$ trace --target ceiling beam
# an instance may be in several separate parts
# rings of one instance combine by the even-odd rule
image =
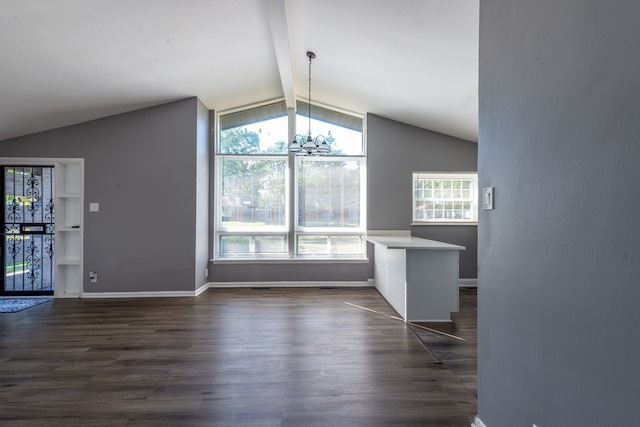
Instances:
[[[290,109],[295,109],[295,95],[289,39],[289,33],[287,21],[286,6],[286,0],[267,0],[267,6],[270,26],[274,49],[286,105]]]

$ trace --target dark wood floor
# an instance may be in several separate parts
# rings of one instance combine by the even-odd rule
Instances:
[[[413,328],[418,337],[435,359],[445,365],[447,369],[453,372],[477,398],[477,288],[460,288],[460,311],[451,315],[453,322],[449,323],[419,323],[417,325],[449,334],[464,340],[453,339],[445,335],[431,332],[427,329]]]
[[[431,341],[433,333],[417,332],[388,316],[396,314],[373,288],[351,289],[211,289],[197,298],[155,298],[92,300],[56,300],[18,313],[0,314],[0,426],[449,426],[469,426],[476,412],[476,399],[468,361],[447,366],[441,343]],[[462,345],[458,359],[471,357],[469,343]]]

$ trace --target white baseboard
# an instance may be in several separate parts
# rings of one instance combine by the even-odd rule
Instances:
[[[195,292],[195,296],[197,296],[201,294],[206,291],[210,287],[211,283],[209,282],[208,282],[199,287]]]
[[[477,278],[470,278],[466,279],[459,279],[458,281],[459,287],[477,287]]]
[[[203,293],[210,287],[211,283],[205,283],[197,289],[193,291],[153,291],[131,292],[96,292],[88,293],[86,292],[82,294],[81,298],[138,298],[161,297],[195,297]]]
[[[209,288],[252,288],[283,287],[281,288],[290,287],[373,287],[373,280],[369,280],[367,281],[360,281],[346,282],[342,281],[338,282],[324,281],[288,281],[258,282],[209,282]]]
[[[373,279],[367,281],[339,282],[316,281],[300,282],[289,282],[285,281],[277,282],[209,282],[204,284],[194,291],[154,291],[132,292],[86,292],[81,295],[75,294],[72,295],[68,294],[56,296],[56,298],[138,298],[161,297],[195,297],[203,293],[210,288],[242,288],[305,287],[373,287]]]
[[[487,427],[477,415],[476,415],[474,419],[474,421],[471,425],[471,427]]]
[[[369,279],[366,281],[360,281],[346,282],[342,281],[338,282],[324,281],[305,281],[307,282],[291,281],[257,282],[209,282],[207,287],[214,288],[232,288],[275,287],[373,287],[375,284],[374,279]],[[459,287],[477,287],[477,279],[473,278],[474,279],[459,279]]]
[[[78,293],[63,293],[55,294],[55,291],[53,297],[54,299],[73,298],[79,298],[82,296]]]
[[[275,288],[279,287],[283,288],[292,287],[336,287],[340,288],[353,287],[372,287],[376,284],[372,278],[365,281],[336,282],[328,281],[288,281],[260,282],[209,282],[204,284],[194,291],[154,291],[132,292],[85,292],[81,295],[75,294],[56,295],[55,298],[111,298],[162,297],[194,297],[200,295],[210,288]],[[477,279],[459,279],[459,287],[477,287]],[[482,423],[479,427],[483,427]]]
[[[200,291],[201,287],[196,291],[153,291],[131,292],[86,292],[82,294],[82,298],[138,298],[161,297],[194,297],[198,295],[196,292]],[[206,286],[204,290],[208,289],[207,284]]]

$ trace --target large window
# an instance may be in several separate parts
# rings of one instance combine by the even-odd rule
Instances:
[[[431,173],[413,172],[413,223],[477,223],[477,213],[478,209],[477,200],[477,173]]]
[[[331,146],[331,154],[324,156],[298,156],[288,153],[288,114],[283,102],[219,116],[220,132],[216,151],[215,248],[217,258],[318,258],[363,257],[366,249],[364,238],[366,228],[364,206],[366,157],[364,147],[361,118],[312,105],[311,123],[307,115],[308,104],[299,103],[295,123],[297,133],[306,134],[310,124],[313,135],[323,134]]]

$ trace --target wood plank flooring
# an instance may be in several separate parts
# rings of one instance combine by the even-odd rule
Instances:
[[[418,323],[418,325],[430,328],[462,338],[464,342],[418,328],[413,328],[418,337],[435,359],[443,364],[461,380],[473,395],[477,397],[477,288],[461,288],[459,298],[460,311],[452,314],[452,323]]]
[[[18,313],[0,314],[0,426],[419,426],[469,426],[476,412],[476,398],[462,380],[429,352],[406,325],[389,317],[396,314],[373,288],[301,289],[211,289],[197,298],[162,298],[57,300]]]

